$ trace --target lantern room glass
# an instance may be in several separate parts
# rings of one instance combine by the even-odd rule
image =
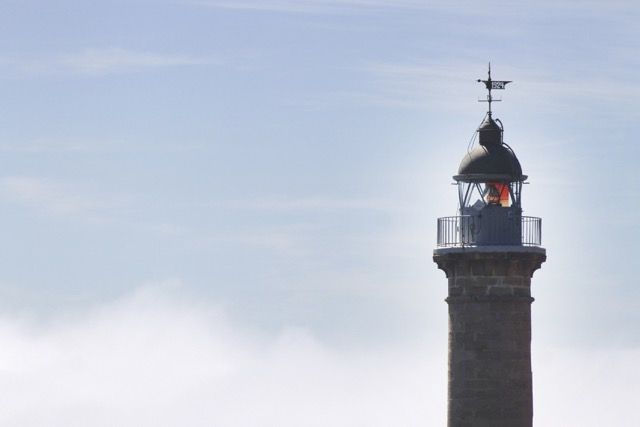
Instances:
[[[504,182],[493,180],[474,182],[458,181],[459,204],[461,213],[465,213],[468,208],[472,208],[479,209],[488,205],[493,205],[508,208],[515,208],[521,211],[521,197],[522,181]]]

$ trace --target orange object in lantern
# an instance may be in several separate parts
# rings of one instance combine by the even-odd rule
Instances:
[[[488,194],[487,195],[487,202],[491,204],[499,204],[504,207],[510,207],[509,196],[509,190],[507,184],[495,182],[488,182],[487,185]]]

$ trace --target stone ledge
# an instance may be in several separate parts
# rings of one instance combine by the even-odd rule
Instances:
[[[498,247],[466,248],[453,248],[435,249],[433,259],[439,269],[443,270],[448,278],[457,277],[467,277],[476,280],[493,278],[492,282],[501,277],[503,283],[507,278],[518,277],[531,278],[533,274],[546,261],[546,249],[538,247],[506,246]],[[500,279],[494,284],[501,284]]]
[[[546,250],[544,247],[515,245],[494,245],[490,246],[477,246],[455,247],[438,248],[433,251],[433,256],[455,254],[491,253],[534,253],[546,255]]]
[[[515,302],[513,301],[533,303],[534,298],[529,296],[503,295],[463,295],[461,296],[449,296],[444,300],[449,304],[460,304],[478,302]]]

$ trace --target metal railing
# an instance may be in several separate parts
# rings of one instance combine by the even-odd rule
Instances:
[[[482,246],[487,245],[510,245],[541,246],[541,218],[525,216],[515,216],[506,220],[502,219],[498,220],[480,216],[463,215],[438,218],[437,237],[437,247],[444,247]]]
[[[522,244],[526,246],[541,246],[541,235],[542,219],[538,217],[521,216],[522,220],[522,228],[521,232],[522,238]]]

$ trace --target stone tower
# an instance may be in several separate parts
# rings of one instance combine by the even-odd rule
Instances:
[[[488,89],[489,111],[477,131],[478,145],[464,156],[457,174],[452,178],[457,182],[459,195],[459,216],[438,218],[438,246],[432,258],[448,279],[449,343],[448,372],[448,427],[532,427],[531,313],[532,299],[530,289],[532,275],[546,259],[546,251],[541,246],[541,218],[522,216],[521,191],[526,177],[514,152],[504,141],[502,122],[493,119],[491,109],[491,90],[502,89],[510,82],[491,80],[490,68],[488,80],[481,80]]]

